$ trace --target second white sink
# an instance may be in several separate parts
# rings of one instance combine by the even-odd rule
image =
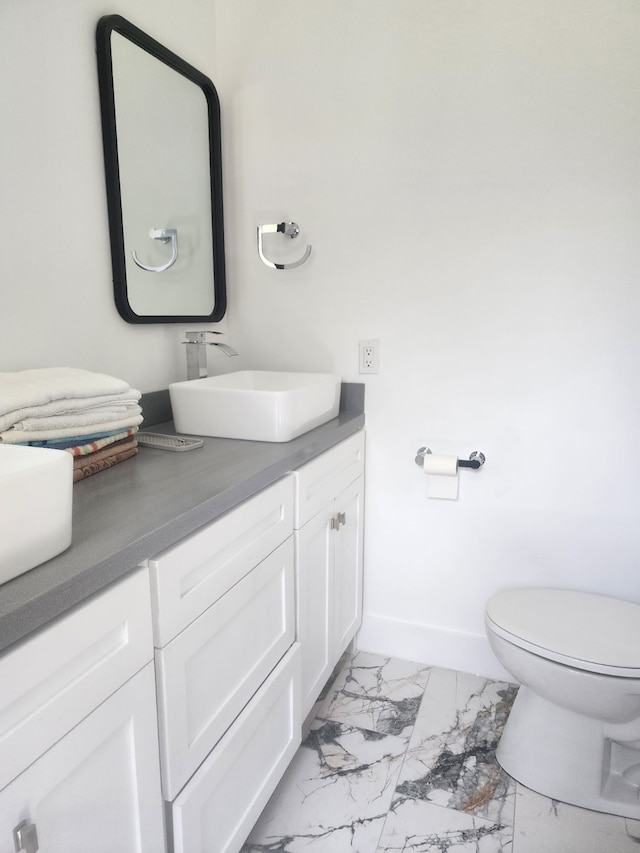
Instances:
[[[0,584],[11,579],[57,555],[71,544],[72,528],[73,458],[67,451],[2,444],[0,448]]]
[[[286,442],[336,417],[339,409],[341,377],[333,374],[327,374],[245,370],[218,376],[169,384],[169,390],[176,432],[206,436],[273,442]]]

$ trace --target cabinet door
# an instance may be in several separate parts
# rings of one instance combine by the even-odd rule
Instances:
[[[17,643],[0,656],[0,791],[153,658],[148,571],[140,569]]]
[[[14,828],[22,822],[35,826],[38,845],[30,848],[45,853],[158,853],[165,850],[158,753],[153,664],[149,663],[144,668],[4,789],[0,793],[0,853],[15,853]]]
[[[333,561],[335,531],[331,527],[331,521],[334,515],[333,503],[317,514],[301,529],[295,532],[296,560],[297,638],[301,644],[302,680],[302,714],[305,718],[333,669],[332,629]]]
[[[164,797],[170,801],[175,797],[294,641],[295,636],[293,543],[290,537],[177,637],[156,655]]]
[[[339,520],[339,527],[333,538],[335,551],[334,568],[333,612],[333,663],[335,664],[353,638],[362,621],[363,536],[363,527],[364,477],[361,476],[338,496],[335,503],[336,516]]]
[[[301,732],[299,677],[299,645],[294,644],[177,797],[171,807],[175,853],[237,853],[240,849],[300,744]]]

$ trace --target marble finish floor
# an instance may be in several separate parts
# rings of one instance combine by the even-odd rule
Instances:
[[[340,670],[326,688],[306,738],[243,847],[242,853],[469,853],[640,853],[640,844],[628,836],[624,819],[572,807],[536,794],[508,777],[495,761],[495,749],[515,695],[515,685],[458,672],[365,653],[344,656]]]

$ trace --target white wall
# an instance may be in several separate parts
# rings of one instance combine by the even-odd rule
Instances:
[[[122,376],[146,392],[184,374],[180,327],[126,325],[113,307],[93,36],[98,16],[119,11],[215,79],[223,108],[230,340],[242,353],[239,366],[334,370],[357,382],[357,340],[381,339],[381,373],[367,379],[368,469],[365,626],[359,642],[369,648],[476,671],[497,671],[483,639],[482,608],[489,594],[508,585],[549,584],[601,591],[640,601],[638,498],[640,251],[640,7],[635,0],[320,0],[310,3],[255,0],[56,0],[0,0],[0,232],[2,236],[0,371],[50,364],[73,364]],[[480,473],[462,472],[458,502],[430,501],[413,457],[424,443],[437,452],[485,451],[487,463]],[[296,219],[304,233],[288,247],[295,256],[308,240],[315,248],[307,266],[280,273],[262,266],[254,249],[257,223]]]
[[[381,372],[366,379],[368,450],[365,623],[359,645],[465,669],[499,673],[483,639],[483,605],[488,596],[503,587],[546,584],[598,591],[640,601],[638,499],[640,246],[640,8],[635,0],[384,0],[318,0],[313,3],[218,0],[218,60],[225,129],[229,265],[235,342],[249,364],[334,371],[356,381],[358,339],[381,339]],[[446,454],[484,450],[488,462],[480,473],[462,472],[458,502],[427,500],[424,477],[413,461],[421,444]],[[287,272],[273,272],[259,263],[254,247],[256,223],[297,220],[315,251],[306,267]]]
[[[118,316],[113,297],[95,51],[95,26],[102,14],[120,13],[212,77],[215,73],[215,7],[200,0],[65,0],[0,0],[0,229],[2,268],[0,275],[0,372],[39,366],[68,365],[112,373],[145,392],[167,387],[167,382],[184,377],[186,367],[181,326],[131,326]]]

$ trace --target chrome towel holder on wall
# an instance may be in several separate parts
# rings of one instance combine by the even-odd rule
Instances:
[[[300,229],[298,225],[294,222],[285,223],[285,221],[277,224],[265,224],[257,226],[257,247],[259,256],[263,263],[269,267],[280,270],[291,269],[298,267],[305,263],[311,254],[312,246],[308,244],[302,257],[296,261],[287,263],[275,263],[265,256],[263,249],[263,234],[281,233],[293,239],[299,235]]]

